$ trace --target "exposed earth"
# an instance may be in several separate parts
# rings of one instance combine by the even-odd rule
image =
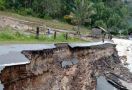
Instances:
[[[8,48],[2,48],[5,49],[14,50],[14,52],[20,53],[22,49],[23,54],[27,56],[30,61],[29,65],[26,63],[22,65],[16,64],[18,65],[12,64],[5,65],[7,67],[2,71],[1,78],[2,82],[7,90],[18,90],[23,90],[22,87],[26,90],[30,89],[47,90],[56,90],[60,89],[69,90],[96,90],[108,90],[132,90],[132,75],[127,68],[123,67],[125,66],[119,59],[119,57],[115,48],[115,45],[111,42],[93,42],[95,43],[71,44],[67,44],[70,45],[64,44],[60,45],[56,44],[54,49],[54,47],[48,47],[51,49],[46,49],[42,50],[43,47],[37,47],[34,51],[33,48],[32,48],[22,45],[22,47],[26,47],[21,49],[22,48],[17,47],[17,45],[12,45]],[[117,43],[119,39],[113,39],[114,42]],[[118,44],[117,46],[117,50],[119,51],[121,49],[118,49]],[[10,72],[11,69],[12,73],[8,73],[8,71]],[[18,48],[17,52],[15,48]],[[120,52],[119,55],[121,56]],[[16,59],[18,59],[17,56]],[[6,54],[8,53],[3,53]],[[9,59],[8,57],[7,60]],[[96,81],[97,78],[97,83]],[[15,89],[10,89],[13,88]]]

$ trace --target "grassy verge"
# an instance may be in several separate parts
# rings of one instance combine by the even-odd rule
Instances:
[[[36,39],[35,35],[28,35],[22,34],[18,32],[13,32],[13,29],[12,31],[9,29],[4,29],[6,30],[1,30],[0,35],[0,44],[5,43],[54,43],[69,42],[86,42],[83,40],[78,39],[80,38],[76,38],[68,37],[68,39],[67,41],[64,35],[64,34],[57,35],[56,39],[53,39],[55,38],[51,35],[52,36],[45,35],[41,35],[40,34],[39,39]]]

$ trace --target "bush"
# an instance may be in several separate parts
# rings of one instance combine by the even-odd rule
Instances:
[[[21,8],[17,10],[17,13],[21,15],[32,15],[33,14],[33,10],[30,8],[24,9],[26,8]]]
[[[30,8],[26,8],[28,9],[25,9],[26,14],[28,15],[32,15],[33,14],[33,10]]]
[[[12,33],[11,35],[9,32],[6,32],[4,31],[0,33],[0,39],[3,40],[11,40],[15,39],[15,37]]]
[[[49,20],[53,19],[52,18],[52,17],[48,15],[44,15],[44,19]]]
[[[129,33],[132,32],[132,27],[128,28],[128,31]]]
[[[0,10],[4,10],[5,8],[5,1],[4,0],[0,0]]]
[[[99,26],[105,28],[106,28],[106,24],[101,20],[99,20],[95,22],[95,26]]]

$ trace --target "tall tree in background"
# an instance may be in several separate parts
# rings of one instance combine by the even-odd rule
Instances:
[[[94,14],[93,3],[90,2],[90,0],[74,0],[74,7],[72,11],[73,13],[73,22],[77,24],[78,28],[78,31],[80,29],[80,25],[84,24],[86,22],[90,22],[91,21],[90,16]]]
[[[45,7],[45,11],[47,14],[52,16],[53,17],[59,17],[61,13],[61,0],[47,0]]]
[[[123,29],[122,27],[124,27],[124,30],[127,26],[127,22],[126,17],[128,15],[127,8],[123,3],[121,0],[93,0],[95,4],[94,3],[94,8],[96,8],[96,14],[92,16],[92,26],[101,26],[108,30],[109,29],[110,29],[117,32],[122,28]]]
[[[74,0],[62,0],[62,9],[64,14],[62,15],[69,15],[72,10],[74,7]]]

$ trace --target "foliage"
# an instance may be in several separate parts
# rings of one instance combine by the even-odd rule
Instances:
[[[95,26],[100,26],[106,28],[106,25],[103,20],[98,20],[95,22]]]
[[[45,17],[45,15],[48,16],[50,16],[54,18],[54,17],[59,16],[60,16],[61,12],[61,0],[34,0],[33,3],[33,11],[36,11],[34,12],[39,13],[39,17]]]
[[[0,10],[4,10],[5,8],[5,1],[4,0],[0,0]]]
[[[67,15],[72,15],[72,19],[71,17],[66,20],[67,21],[75,25],[78,25],[78,30],[81,25],[86,25],[87,27],[91,26],[89,27],[101,26],[108,30],[110,30],[108,29],[115,31],[113,30],[119,29],[116,31],[123,30],[127,30],[128,26],[127,20],[128,16],[128,9],[127,5],[122,2],[122,0],[0,0],[0,9],[3,10],[8,9],[6,10],[11,10],[23,15],[30,15],[41,18],[48,19],[58,19],[62,20],[63,19],[67,19],[67,17],[63,17]]]
[[[132,27],[129,27],[128,29],[128,33],[132,33]]]
[[[90,22],[91,20],[90,21],[90,16],[94,14],[94,11],[92,5],[93,7],[93,3],[92,3],[88,0],[74,0],[74,6],[73,11],[72,9],[73,15],[72,22],[76,24],[78,27],[78,31],[80,26],[80,25],[84,24],[86,22]]]
[[[61,34],[57,35],[57,39],[56,37],[55,41],[53,36],[48,37],[50,36],[44,35],[40,35],[39,39],[37,39],[36,40],[35,35],[31,34],[32,35],[26,35],[19,32],[15,32],[10,28],[3,28],[2,30],[1,28],[0,37],[0,42],[5,41],[3,42],[8,41],[6,42],[10,41],[8,42],[12,41],[15,42],[16,41],[29,43],[27,42],[31,43],[30,42],[32,43],[37,42],[86,42],[83,40],[81,40],[77,38],[68,37],[68,40],[66,40],[64,34]]]
[[[122,29],[126,28],[126,25],[127,21],[125,20],[127,15],[128,15],[127,8],[120,0],[109,0],[111,1],[103,0],[98,1],[100,0],[96,1],[94,6],[96,9],[96,14],[92,16],[92,23],[93,27],[95,25],[99,25],[107,29],[111,29],[115,30],[115,28]],[[122,25],[124,26],[121,26]]]

